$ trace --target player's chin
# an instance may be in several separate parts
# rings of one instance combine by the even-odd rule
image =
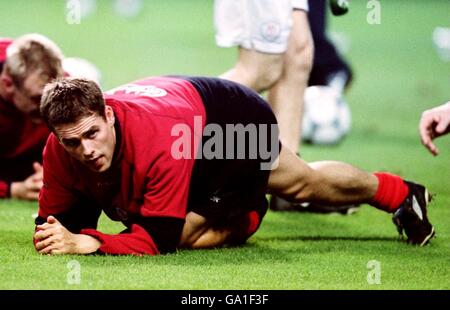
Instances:
[[[101,167],[94,167],[90,165],[88,167],[91,171],[96,172],[98,173],[103,171],[103,168]]]
[[[91,171],[95,172],[100,173],[104,172],[110,168],[111,164],[111,162],[107,160],[103,157],[101,157],[95,162],[86,162],[85,164]]]
[[[94,171],[101,173],[106,171],[110,168],[111,164],[110,163],[107,163],[103,164]]]

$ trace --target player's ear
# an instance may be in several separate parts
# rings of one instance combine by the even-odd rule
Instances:
[[[107,121],[109,125],[114,126],[115,120],[114,112],[112,108],[110,106],[106,105],[105,106],[105,111],[106,121]]]
[[[0,82],[3,84],[6,91],[8,95],[11,95],[14,91],[14,86],[15,88],[12,78],[7,73],[3,72],[0,75]]]

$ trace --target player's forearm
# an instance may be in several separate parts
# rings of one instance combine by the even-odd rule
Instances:
[[[77,234],[74,236],[76,240],[76,245],[74,251],[75,252],[71,254],[90,254],[95,252],[100,248],[101,244],[101,242],[97,239],[91,236],[83,234]]]
[[[96,251],[100,253],[118,255],[155,255],[159,254],[159,250],[148,233],[140,225],[132,225],[131,231],[130,233],[114,234],[105,234],[93,229],[82,229],[81,234],[95,239],[100,243]]]

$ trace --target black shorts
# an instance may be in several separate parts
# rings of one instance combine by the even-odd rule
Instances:
[[[222,128],[224,134],[221,138],[224,158],[207,159],[203,154],[195,163],[191,181],[189,197],[188,210],[198,213],[219,226],[230,222],[237,216],[253,211],[258,211],[261,220],[268,209],[268,203],[266,198],[267,186],[270,170],[270,164],[278,157],[281,146],[278,136],[278,128],[276,119],[269,105],[253,90],[236,83],[215,78],[185,78],[193,84],[202,97],[205,107],[207,119],[205,129],[210,123]],[[227,134],[227,124],[233,126],[240,124],[244,127],[254,129],[245,136],[246,140],[230,139],[231,135]],[[204,152],[208,145],[211,146],[212,135],[208,136],[204,132],[201,145]],[[239,158],[236,150],[244,145],[245,154]],[[235,153],[230,152],[233,156],[225,156],[232,146]],[[261,146],[264,150],[264,154],[260,150]],[[257,139],[256,143],[250,139]],[[257,144],[258,151],[254,151]]]

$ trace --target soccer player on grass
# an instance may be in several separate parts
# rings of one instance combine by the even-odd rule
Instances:
[[[46,37],[35,34],[28,34],[14,40],[8,39],[0,39],[0,199],[8,197],[31,200],[37,200],[39,191],[42,185],[42,168],[40,164],[42,157],[42,150],[50,133],[46,125],[41,121],[39,113],[39,103],[44,85],[53,79],[62,76],[63,72],[61,64],[62,54],[59,48]]]
[[[152,255],[174,251],[177,247],[196,248],[209,248],[229,244],[242,244],[257,230],[267,209],[266,192],[274,193],[291,201],[308,201],[333,205],[368,203],[386,212],[394,213],[393,219],[400,233],[404,230],[411,244],[425,245],[434,236],[434,230],[427,217],[428,192],[424,187],[388,173],[369,174],[342,162],[317,162],[308,164],[279,143],[276,120],[269,106],[256,92],[234,82],[211,78],[189,77],[153,77],[122,86],[103,95],[95,82],[82,79],[68,79],[56,81],[46,86],[41,103],[42,116],[52,132],[44,151],[44,186],[39,197],[39,213],[34,240],[37,251],[43,254],[86,254],[91,253]],[[102,210],[113,220],[122,221],[128,229],[118,234],[106,234],[96,230],[98,218]]]

